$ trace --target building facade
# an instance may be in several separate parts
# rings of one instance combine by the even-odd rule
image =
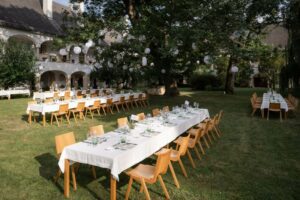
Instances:
[[[93,63],[92,48],[85,49],[79,52],[74,50],[75,45],[70,44],[67,48],[59,51],[52,49],[53,38],[57,36],[62,36],[64,35],[62,27],[66,13],[70,14],[84,11],[84,7],[83,3],[73,4],[69,4],[69,6],[65,6],[50,0],[0,0],[0,39],[6,42],[13,41],[29,44],[32,47],[36,55],[37,60],[36,73],[36,90],[63,89],[74,87],[75,88],[90,88],[90,74],[93,68],[91,64]]]

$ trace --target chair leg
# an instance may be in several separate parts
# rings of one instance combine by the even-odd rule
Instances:
[[[170,199],[170,197],[166,187],[164,183],[163,179],[161,175],[158,175],[158,178],[163,189],[166,197],[166,199]]]
[[[53,114],[51,114],[51,121],[50,123],[52,126],[53,122]]]
[[[213,132],[213,130],[212,130],[210,131],[209,131],[214,141],[216,141],[216,138]]]
[[[214,127],[214,130],[218,137],[220,138],[220,135],[217,128],[216,129],[216,124]]]
[[[176,174],[172,165],[172,163],[170,160],[169,166],[173,179],[175,184],[177,188],[181,188],[180,187],[178,180],[176,176]]]
[[[130,193],[133,181],[133,179],[131,176],[130,178],[127,189],[125,197],[125,200],[128,200]]]
[[[146,198],[146,200],[150,200],[151,199],[149,193],[145,182],[143,178],[141,180],[141,184],[143,188]]]
[[[74,118],[76,124],[77,124],[77,120],[76,117],[77,119],[75,112],[72,112],[72,114]]]
[[[269,120],[269,109],[267,115],[267,120]]]
[[[102,107],[102,111],[103,110],[105,116],[106,116],[106,112],[104,107]]]
[[[75,192],[77,189],[77,185],[75,171],[74,166],[71,166],[72,181],[74,190]]]
[[[118,114],[120,112],[119,109],[118,105],[116,103],[115,106],[117,110]]]
[[[187,154],[189,159],[191,163],[193,168],[196,168],[194,161],[191,155],[189,150],[187,150]]]
[[[66,119],[69,125],[70,125],[70,121],[69,118],[67,114],[65,114]]]
[[[58,115],[54,115],[57,123],[58,127],[60,126],[59,123],[57,116]]]
[[[99,107],[97,110],[98,115],[101,116]]]
[[[199,160],[201,160],[201,157],[199,152],[196,146],[195,145],[194,149]]]
[[[197,142],[197,143],[203,155],[205,155],[205,152],[203,146],[202,148],[202,144],[200,140]]]
[[[253,117],[257,109],[255,108],[253,108],[253,110],[251,114],[252,118]]]
[[[180,167],[185,177],[188,177],[186,170],[180,158],[179,158],[178,162],[179,162]]]
[[[203,139],[207,148],[211,148],[210,147],[207,140],[205,136],[203,136]]]

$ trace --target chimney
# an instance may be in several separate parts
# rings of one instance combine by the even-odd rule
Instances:
[[[43,0],[43,11],[44,13],[48,18],[52,18],[53,17],[52,8],[52,2],[53,4],[52,0]]]

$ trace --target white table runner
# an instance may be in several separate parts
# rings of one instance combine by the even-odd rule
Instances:
[[[191,127],[209,117],[208,109],[196,109],[191,113],[184,113],[184,118],[174,115],[169,117],[169,119],[174,125],[162,125],[162,118],[150,118],[148,124],[139,124],[129,133],[125,135],[128,142],[136,144],[136,146],[130,149],[126,150],[113,149],[112,146],[120,141],[124,134],[115,132],[109,132],[100,137],[108,138],[106,142],[94,146],[83,142],[76,143],[65,148],[62,153],[58,164],[62,172],[64,172],[65,159],[77,162],[110,169],[112,174],[117,180],[120,173],[147,158],[166,145],[171,142]],[[142,136],[139,134],[150,128],[155,131],[162,132],[157,135],[150,137]]]
[[[280,105],[281,109],[285,110],[286,113],[288,110],[288,106],[285,100],[281,95],[277,93],[273,93],[273,95],[270,91],[270,93],[265,93],[263,94],[263,98],[262,102],[261,109],[268,109],[271,102],[272,103],[280,103]]]

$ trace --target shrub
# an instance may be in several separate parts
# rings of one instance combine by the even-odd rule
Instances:
[[[190,84],[193,89],[200,90],[215,90],[220,88],[221,86],[221,80],[217,77],[215,75],[209,74],[194,74],[190,79]]]

